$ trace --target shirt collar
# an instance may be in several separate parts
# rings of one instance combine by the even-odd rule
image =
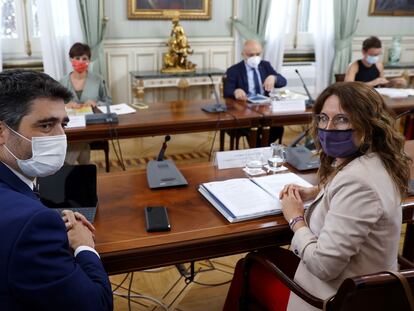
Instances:
[[[34,181],[33,181],[20,173],[16,170],[11,167],[7,164],[3,162],[2,163],[6,166],[21,180],[26,184],[27,184],[28,187],[33,190],[34,188]]]

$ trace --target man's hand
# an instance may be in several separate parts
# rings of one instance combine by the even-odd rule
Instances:
[[[269,75],[265,80],[263,84],[263,87],[265,91],[270,92],[272,91],[275,85],[276,81],[276,76],[272,75]]]
[[[64,222],[67,229],[68,238],[70,247],[74,251],[80,246],[88,246],[94,248],[95,244],[93,238],[93,234],[87,225],[84,224],[83,220],[78,220],[73,212],[65,209],[62,213]],[[85,220],[90,226],[94,230],[93,226],[85,219]],[[84,216],[80,217],[78,214],[79,219]]]
[[[247,100],[247,96],[244,90],[239,88],[234,91],[234,97],[238,100]]]
[[[387,79],[382,77],[379,77],[374,80],[372,82],[371,80],[372,86],[382,85],[384,85],[390,82]]]

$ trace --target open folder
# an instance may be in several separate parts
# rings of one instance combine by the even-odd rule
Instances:
[[[286,173],[284,174],[277,174],[254,178],[239,178],[200,184],[198,191],[230,222],[237,222],[257,218],[264,216],[278,214],[282,213],[279,197],[280,192],[286,184],[295,184],[306,187],[311,187],[312,185],[294,173]]]

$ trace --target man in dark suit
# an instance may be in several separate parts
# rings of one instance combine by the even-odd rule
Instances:
[[[226,79],[224,87],[224,97],[229,98],[234,98],[238,100],[247,100],[247,97],[253,95],[260,94],[268,96],[269,92],[273,90],[273,88],[280,88],[286,86],[287,82],[285,78],[274,70],[270,63],[261,59],[262,47],[260,43],[254,40],[247,40],[244,45],[243,52],[242,51],[243,60],[227,69],[226,74]],[[277,139],[281,140],[283,133],[283,127],[276,127],[271,128],[269,140],[272,142]]]
[[[64,128],[68,121],[64,103],[71,99],[71,93],[57,82],[45,74],[24,70],[0,72],[0,243],[0,310],[39,310],[79,311],[83,310],[108,311],[113,309],[111,286],[98,254],[94,248],[93,227],[81,214],[65,211],[62,216],[42,204],[33,190],[35,177],[50,175],[60,169],[64,162],[67,144]]]

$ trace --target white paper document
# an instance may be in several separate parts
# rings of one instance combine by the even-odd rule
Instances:
[[[305,100],[303,99],[298,99],[294,100],[288,100],[272,101],[271,105],[272,111],[272,112],[277,113],[283,114],[285,113],[300,112],[304,112],[306,109]]]
[[[311,187],[312,185],[293,173],[286,173],[254,178],[250,179],[246,178],[240,178],[214,182],[204,183],[199,187],[200,193],[230,222],[234,222],[257,218],[263,216],[281,213],[281,204],[279,198],[279,194],[285,185],[293,183],[306,187]]]
[[[375,88],[376,91],[382,95],[389,96],[387,97],[394,98],[405,98],[409,96],[414,96],[414,89],[407,89],[387,88]]]
[[[116,113],[118,115],[120,115],[134,113],[136,112],[136,110],[125,103],[122,103],[120,104],[109,105],[111,114],[112,113]],[[104,113],[106,113],[106,106],[99,106],[98,108]]]
[[[84,127],[86,126],[85,115],[69,115],[69,121],[66,127],[67,128],[71,128]]]

